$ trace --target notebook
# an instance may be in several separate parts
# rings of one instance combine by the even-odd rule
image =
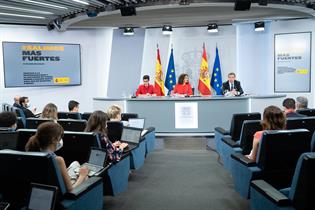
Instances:
[[[80,167],[86,166],[89,170],[89,172],[88,176],[93,176],[100,172],[100,171],[104,169],[104,166],[106,162],[106,159],[107,155],[106,150],[92,147],[90,153],[88,162],[85,163],[80,166],[75,168],[74,171],[77,173],[79,173]]]
[[[30,210],[53,210],[55,205],[56,200],[57,190],[58,189],[56,186],[52,186],[34,183],[31,183],[31,190],[27,209]]]
[[[143,118],[130,118],[129,121],[129,127],[132,127],[139,128],[143,129],[145,124],[145,119]]]
[[[130,151],[131,150],[137,147],[139,143],[140,142],[142,129],[141,128],[127,127],[123,127],[122,135],[121,139],[121,143],[122,142],[128,143],[128,147],[126,148],[125,148],[124,152]]]

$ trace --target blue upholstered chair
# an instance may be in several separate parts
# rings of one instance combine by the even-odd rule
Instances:
[[[245,120],[260,120],[261,118],[261,114],[259,113],[241,113],[237,114],[234,114],[231,121],[230,129],[228,130],[225,129],[220,127],[216,127],[215,130],[215,139],[216,149],[220,156],[222,155],[221,144],[222,146],[222,137],[228,135],[230,135],[232,140],[234,141],[238,141],[240,136],[242,125]]]
[[[25,128],[25,125],[22,118],[21,117],[17,117],[17,129],[21,129]]]
[[[58,119],[81,119],[81,113],[77,112],[58,112]]]
[[[286,126],[288,130],[293,129],[299,129],[303,128],[309,130],[312,134],[315,130],[315,117],[305,117],[303,118],[295,118],[287,119],[287,121]]]
[[[156,138],[155,133],[155,129],[154,127],[150,127],[146,129],[148,131],[143,135],[144,139],[146,148],[146,156],[150,153],[154,151],[155,147],[155,140]]]
[[[223,161],[224,167],[229,171],[231,171],[231,154],[237,153],[241,153],[244,155],[248,155],[250,152],[252,148],[253,137],[256,132],[262,130],[261,121],[259,120],[247,120],[243,122],[243,124],[240,136],[240,140],[236,142],[232,140],[231,136],[226,136],[222,138],[222,143],[221,147],[222,151],[222,155],[221,157]]]
[[[12,107],[14,113],[15,112],[18,118],[19,117],[20,117],[24,125],[25,128],[26,126],[26,117],[23,111],[22,110],[22,109],[16,107]]]
[[[37,129],[37,127],[41,124],[45,122],[53,122],[53,120],[51,119],[35,118],[27,118],[26,121],[26,128],[29,129]]]
[[[127,189],[130,169],[130,157],[129,153],[123,156],[120,161],[111,164],[110,166],[103,175],[104,181],[104,195],[110,195],[114,196],[118,195]]]
[[[84,210],[88,209],[99,210],[103,209],[103,183],[101,178],[95,177],[90,178],[79,186],[74,189],[70,192],[67,192],[65,184],[61,175],[61,172],[54,157],[50,153],[32,152],[25,152],[10,150],[0,150],[0,193],[3,201],[8,201],[11,205],[12,209],[20,209],[27,204],[28,193],[30,192],[30,184],[31,182],[55,186],[58,187],[58,195],[56,209],[79,210]]]
[[[63,147],[55,153],[63,157],[67,166],[69,166],[73,161],[77,161],[81,164],[87,162],[89,155],[91,147],[96,147],[101,148],[99,137],[97,134],[89,132],[81,132],[65,131],[63,138]],[[18,129],[18,137],[17,150],[21,151],[25,151],[25,146],[28,141],[30,137],[36,133],[36,129]]]
[[[127,121],[131,118],[138,118],[138,114],[136,113],[121,113],[121,120],[123,121]]]
[[[70,131],[83,132],[86,126],[87,122],[86,120],[82,120],[66,119],[62,119],[58,120],[58,123],[62,126],[65,131]]]
[[[314,194],[315,188],[315,153],[303,153],[300,157],[296,166],[295,171],[292,182],[289,188],[278,190],[268,183],[263,180],[258,180],[252,181],[251,185],[250,194],[251,209],[254,210],[315,210],[315,198]]]
[[[314,116],[315,116],[315,109],[300,109],[302,110],[297,110],[297,113],[302,114],[307,116],[311,116],[309,117]]]
[[[140,140],[139,146],[134,149],[130,151],[130,168],[133,169],[138,169],[142,167],[144,163],[146,152],[146,143],[144,137],[141,142]]]
[[[92,112],[84,112],[81,116],[81,118],[87,121],[88,121],[90,116],[91,116]]]
[[[122,133],[123,129],[123,123],[118,121],[108,121],[107,124],[108,137],[111,142],[113,142],[121,140]]]
[[[250,160],[240,153],[232,154],[231,165],[231,171],[235,188],[235,189],[242,197],[247,198],[249,197],[249,193],[250,181],[258,179],[262,179],[272,184],[275,188],[280,189],[289,186],[291,182],[296,164],[298,159],[302,153],[310,151],[311,139],[311,133],[305,129],[299,129],[295,130],[271,131],[265,131],[259,144],[258,152],[256,162]]]

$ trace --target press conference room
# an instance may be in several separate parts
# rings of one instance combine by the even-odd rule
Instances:
[[[315,25],[315,0],[197,0],[151,0],[0,0],[0,105],[0,209],[17,210],[23,209],[42,210],[124,210],[315,210],[315,204],[315,88],[314,84],[315,78],[312,68]]]

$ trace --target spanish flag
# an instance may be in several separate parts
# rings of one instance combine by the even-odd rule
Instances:
[[[157,48],[157,57],[156,64],[155,81],[155,92],[157,96],[165,96],[164,84],[163,77],[162,67],[161,62],[159,48]]]
[[[207,56],[205,48],[205,44],[203,44],[203,51],[201,64],[200,69],[200,74],[199,79],[198,88],[200,95],[205,95],[203,96],[211,95],[210,86],[210,79],[208,67]]]

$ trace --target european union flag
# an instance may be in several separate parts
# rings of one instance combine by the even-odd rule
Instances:
[[[222,76],[221,72],[220,61],[219,56],[218,49],[216,46],[216,55],[214,63],[212,75],[210,85],[211,83],[212,88],[216,91],[216,95],[222,95],[221,91],[222,83]]]
[[[172,91],[176,84],[176,78],[175,69],[173,53],[173,49],[171,49],[171,52],[169,60],[168,67],[165,80],[165,86],[168,90],[168,94],[169,96],[171,91]]]

